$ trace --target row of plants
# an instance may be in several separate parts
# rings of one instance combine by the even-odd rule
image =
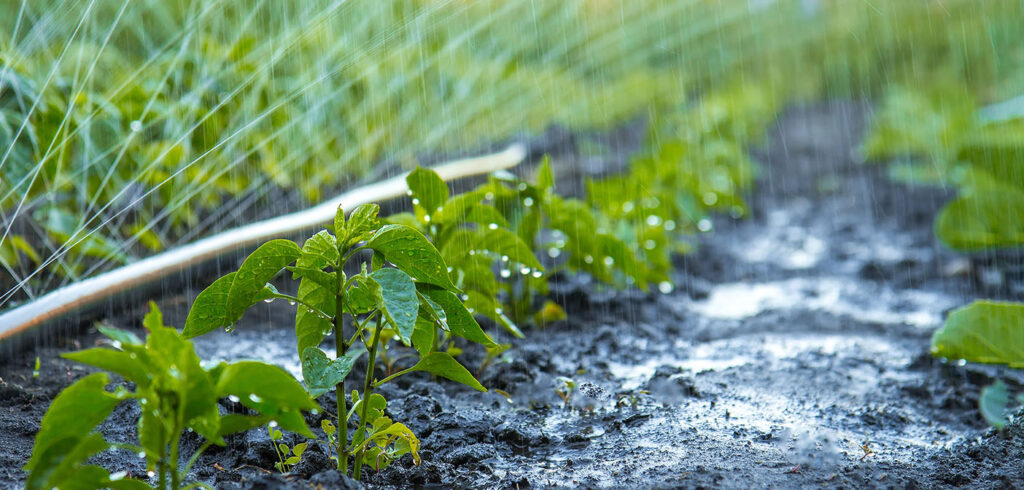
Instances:
[[[893,178],[911,183],[949,186],[957,190],[957,196],[944,205],[935,219],[934,230],[938,239],[952,250],[977,255],[1007,251],[1020,253],[1024,246],[1024,114],[1018,102],[979,108],[974,99],[963,87],[947,87],[925,91],[904,88],[893,90],[885,99],[864,147],[865,156],[877,160],[900,160],[889,169]],[[932,339],[932,351],[935,356],[952,360],[1001,364],[1024,369],[1024,302],[979,300],[951,313]],[[1006,386],[999,382],[984,389],[980,399],[983,416],[996,427],[1005,426],[1012,404]],[[1024,404],[1023,392],[1017,396],[1018,403]]]
[[[500,172],[476,188],[453,196],[447,183],[431,170],[417,167],[406,177],[412,211],[382,217],[376,204],[361,205],[346,216],[340,208],[333,223],[300,244],[284,239],[268,241],[249,255],[237,270],[218,279],[196,297],[181,332],[165,326],[154,304],[142,325],[150,332],[145,343],[126,331],[102,327],[110,345],[63,356],[119,375],[136,389],[114,384],[105,372],[85,376],[58,395],[43,420],[28,471],[27,488],[79,487],[152,488],[186,488],[205,484],[185,481],[192,466],[210,445],[225,445],[227,435],[268,426],[279,461],[276,468],[286,472],[316,438],[302,412],[316,419],[338,470],[359,480],[368,467],[379,471],[407,453],[418,464],[420,441],[406,425],[389,417],[380,386],[408,373],[425,372],[483,391],[487,390],[458,359],[467,342],[481,346],[488,352],[482,368],[512,345],[498,343],[480,324],[507,331],[506,338],[524,337],[524,324],[540,325],[566,317],[563,309],[546,296],[552,275],[584,273],[609,286],[671,289],[669,254],[688,249],[679,244],[709,219],[707,213],[744,206],[738,194],[749,186],[755,165],[746,158],[728,158],[751,134],[724,130],[752,117],[747,104],[731,107],[726,117],[719,106],[728,96],[696,102],[690,111],[696,121],[719,115],[699,132],[668,122],[656,124],[649,153],[635,159],[623,180],[591,181],[588,200],[558,195],[550,159],[541,161],[531,181]],[[230,332],[250,306],[278,299],[297,305],[294,324],[302,384],[279,368],[250,360],[202,368],[188,339],[222,329]],[[107,442],[97,429],[117,404],[134,400],[140,411],[138,443]],[[148,479],[88,464],[91,457],[105,450],[128,450],[147,459]],[[182,465],[182,432],[191,429],[206,439]],[[655,168],[679,172],[652,187],[613,187],[650,177]],[[298,281],[295,296],[280,292],[270,281],[283,272]],[[325,414],[315,400],[332,392],[337,412]],[[282,431],[307,439],[288,447]],[[363,378],[352,380],[353,368],[365,358]],[[96,407],[86,419],[76,415],[88,407]]]
[[[859,1],[700,2],[624,1],[508,2],[492,0],[468,4],[427,0],[323,2],[311,7],[229,0],[166,2],[69,2],[49,0],[0,4],[0,212],[10,217],[0,238],[0,264],[12,278],[0,303],[30,298],[61,284],[245,220],[223,210],[253,209],[273,188],[284,188],[314,203],[326,188],[367,174],[370,163],[388,159],[410,165],[415,151],[454,149],[560,123],[576,128],[606,128],[647,109],[682,106],[691,94],[718,90],[723,80],[771,80],[779,97],[875,94],[896,81],[948,75],[997,91],[1019,72],[1020,4],[1015,0],[869,4]]]

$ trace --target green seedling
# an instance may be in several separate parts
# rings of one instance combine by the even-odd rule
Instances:
[[[556,378],[556,385],[555,390],[557,395],[562,399],[564,408],[568,408],[572,394],[575,392],[578,386],[574,380],[570,378],[561,376]]]
[[[318,397],[334,389],[338,405],[337,424],[328,438],[337,456],[337,469],[347,474],[350,458],[353,462],[352,475],[358,480],[365,463],[379,469],[407,452],[418,462],[419,441],[407,427],[384,416],[386,401],[373,391],[383,384],[410,372],[423,371],[487,391],[452,355],[437,348],[456,336],[493,348],[497,345],[486,335],[458,295],[464,293],[451,281],[446,263],[436,248],[416,229],[400,224],[384,224],[378,219],[378,205],[357,206],[348,219],[339,207],[332,229],[322,231],[307,239],[301,248],[289,240],[273,240],[262,245],[244,261],[238,271],[220,278],[199,295],[187,317],[184,335],[192,337],[218,329],[230,330],[252,304],[281,298],[297,304],[295,328],[304,381],[310,395]],[[377,364],[392,338],[403,344],[418,361],[381,379],[376,378]],[[346,407],[346,380],[355,362],[365,355],[368,360],[361,391],[352,391],[352,409]],[[300,283],[295,297],[279,293],[268,281],[286,268]],[[333,358],[319,346],[331,334],[334,338]],[[349,438],[348,421],[353,415],[358,418],[358,429]],[[360,270],[350,278],[344,270],[348,264]],[[372,403],[358,403],[365,398]]]
[[[35,380],[36,379],[38,378],[40,374],[41,364],[40,357],[36,356],[33,369],[32,376]]]
[[[281,442],[284,436],[282,431],[277,428],[276,424],[271,423],[267,427],[269,437],[279,460],[274,466],[280,473],[287,473],[293,466],[301,461],[301,457],[309,443],[298,443],[293,447],[289,447],[286,443]]]
[[[279,367],[254,361],[221,363],[209,368],[202,367],[192,344],[173,328],[164,325],[160,310],[153,303],[143,323],[149,333],[145,343],[130,332],[102,326],[99,331],[111,339],[113,348],[94,348],[67,354],[63,357],[117,374],[135,386],[118,385],[112,392],[105,389],[112,382],[106,372],[94,373],[72,384],[56,397],[42,420],[31,458],[24,468],[30,472],[25,487],[30,489],[71,488],[104,488],[127,489],[147,488],[172,489],[206,486],[200,483],[184,484],[185,478],[200,455],[212,445],[225,445],[224,437],[272,423],[283,429],[312,438],[301,412],[320,408],[295,379]],[[96,428],[123,402],[135,402],[140,410],[137,443],[108,442]],[[150,477],[156,479],[155,488],[150,481],[128,477],[122,472],[112,474],[104,468],[88,463],[92,457],[106,450],[126,450],[145,458]],[[185,431],[195,432],[207,440],[183,464],[180,441]],[[219,401],[225,398],[241,403],[251,414],[221,414]]]

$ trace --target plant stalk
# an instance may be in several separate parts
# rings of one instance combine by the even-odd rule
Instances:
[[[343,378],[336,387],[338,444],[337,451],[338,457],[337,468],[342,474],[347,476],[348,463],[347,447],[348,443],[347,422],[343,415],[347,413],[347,402],[345,398],[345,382]],[[336,354],[336,358],[340,358],[346,354],[347,347],[344,339],[343,322],[345,291],[345,279],[343,269],[344,262],[340,262],[336,270],[336,294],[335,313],[333,317]],[[339,256],[343,256],[342,244],[338,243]]]
[[[361,398],[362,408],[359,427],[356,434],[363,434],[366,425],[369,405],[369,398],[372,393],[373,386],[372,382],[379,341],[385,322],[381,320],[378,324],[372,341],[372,345],[369,351],[369,356],[363,391]],[[360,478],[362,463],[361,454],[355,458],[354,466],[353,477],[357,482]]]

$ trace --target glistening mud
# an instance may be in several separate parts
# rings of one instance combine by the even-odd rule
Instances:
[[[950,193],[940,188],[907,187],[889,182],[883,169],[854,159],[869,112],[865,104],[842,101],[788,109],[764,147],[755,149],[765,169],[752,200],[753,217],[742,222],[719,216],[697,253],[678,259],[671,293],[603,290],[579,276],[554,278],[553,293],[569,314],[568,320],[531,332],[501,359],[481,372],[479,380],[493,391],[483,394],[414,374],[382,389],[396,418],[405,421],[422,440],[422,464],[414,467],[410,458],[366,478],[368,487],[444,486],[524,488],[528,486],[686,487],[707,486],[752,487],[1023,487],[1024,429],[1017,421],[1000,433],[990,430],[976,410],[979,389],[999,377],[1016,389],[1024,385],[1023,374],[998,367],[948,365],[929,356],[929,337],[948,309],[983,295],[982,267],[943,249],[932,235],[932,217]],[[0,367],[0,423],[8,434],[1,452],[0,486],[18,486],[42,413],[57,391],[89,371],[56,357],[68,347],[40,349],[41,374],[33,379],[31,356]],[[352,483],[338,476],[320,444],[314,443],[290,476],[266,472],[276,459],[265,431],[253,431],[205,454],[197,465],[196,478],[222,488],[338,487]],[[247,316],[231,335],[220,333],[195,340],[203,360],[259,357],[296,372],[289,308],[272,303]],[[101,428],[112,440],[133,436],[136,413],[122,409]],[[100,463],[114,471],[145,472],[138,456],[122,451],[107,455]],[[173,296],[160,300],[169,324],[182,325],[191,297]],[[464,356],[466,366],[479,366],[484,353],[471,349]],[[137,328],[134,311],[109,321]],[[575,384],[566,401],[557,392],[566,385],[563,376]],[[90,333],[72,343],[87,347],[97,338]],[[320,400],[325,412],[335,410],[330,394]]]

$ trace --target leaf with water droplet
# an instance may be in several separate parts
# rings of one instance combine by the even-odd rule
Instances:
[[[380,286],[380,293],[378,307],[390,323],[397,331],[403,343],[411,346],[411,337],[414,329],[419,307],[419,299],[416,293],[417,289],[415,284],[408,274],[398,269],[392,268],[383,268],[375,271],[370,277]]]
[[[457,291],[456,287],[452,283],[447,272],[447,266],[437,250],[426,238],[422,233],[410,227],[392,224],[382,227],[367,241],[366,246],[382,254],[387,261],[393,264],[413,278],[418,282],[428,283],[447,289]]]

